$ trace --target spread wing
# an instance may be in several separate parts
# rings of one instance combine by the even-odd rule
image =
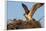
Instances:
[[[22,7],[24,8],[26,15],[27,13],[28,15],[29,11],[26,5],[22,3]]]
[[[34,15],[35,11],[39,8],[45,4],[43,3],[36,3],[33,7],[31,12],[32,16]]]
[[[28,13],[27,18],[30,20],[32,20],[32,17],[37,9],[44,5],[44,3],[36,3],[32,8],[32,10]]]

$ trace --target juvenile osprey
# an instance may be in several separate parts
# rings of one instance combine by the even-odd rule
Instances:
[[[44,3],[37,3],[32,8],[31,12],[30,10],[28,10],[27,6],[25,4],[22,3],[22,6],[24,9],[25,10],[25,14],[24,14],[27,20],[28,19],[29,21],[32,20],[32,16],[33,16],[36,10],[45,4]],[[26,15],[25,14],[26,14]]]

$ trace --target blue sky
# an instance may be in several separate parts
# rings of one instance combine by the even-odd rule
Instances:
[[[18,2],[12,1],[8,1],[8,7],[7,5],[8,9],[8,19],[15,19],[13,18],[18,19],[24,19],[26,18],[22,15],[25,13],[23,7],[22,8],[22,3],[23,3],[27,6],[30,11],[31,9],[35,3],[27,2]],[[38,9],[37,10],[34,15],[33,18],[37,19],[38,20],[42,17],[44,16],[44,6],[43,6]],[[44,17],[41,21],[42,24],[44,20]]]

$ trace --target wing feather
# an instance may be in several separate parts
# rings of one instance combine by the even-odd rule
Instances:
[[[22,3],[22,7],[24,8],[26,15],[27,13],[28,15],[29,11],[26,5]]]

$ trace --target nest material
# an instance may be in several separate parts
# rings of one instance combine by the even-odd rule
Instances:
[[[29,28],[41,28],[41,26],[40,23],[38,21],[33,21],[33,23],[31,21],[22,21],[22,20],[18,20],[18,21],[17,20],[11,23],[7,24],[7,28],[8,30],[14,30],[14,29],[29,29]],[[35,23],[33,24],[33,23]]]

